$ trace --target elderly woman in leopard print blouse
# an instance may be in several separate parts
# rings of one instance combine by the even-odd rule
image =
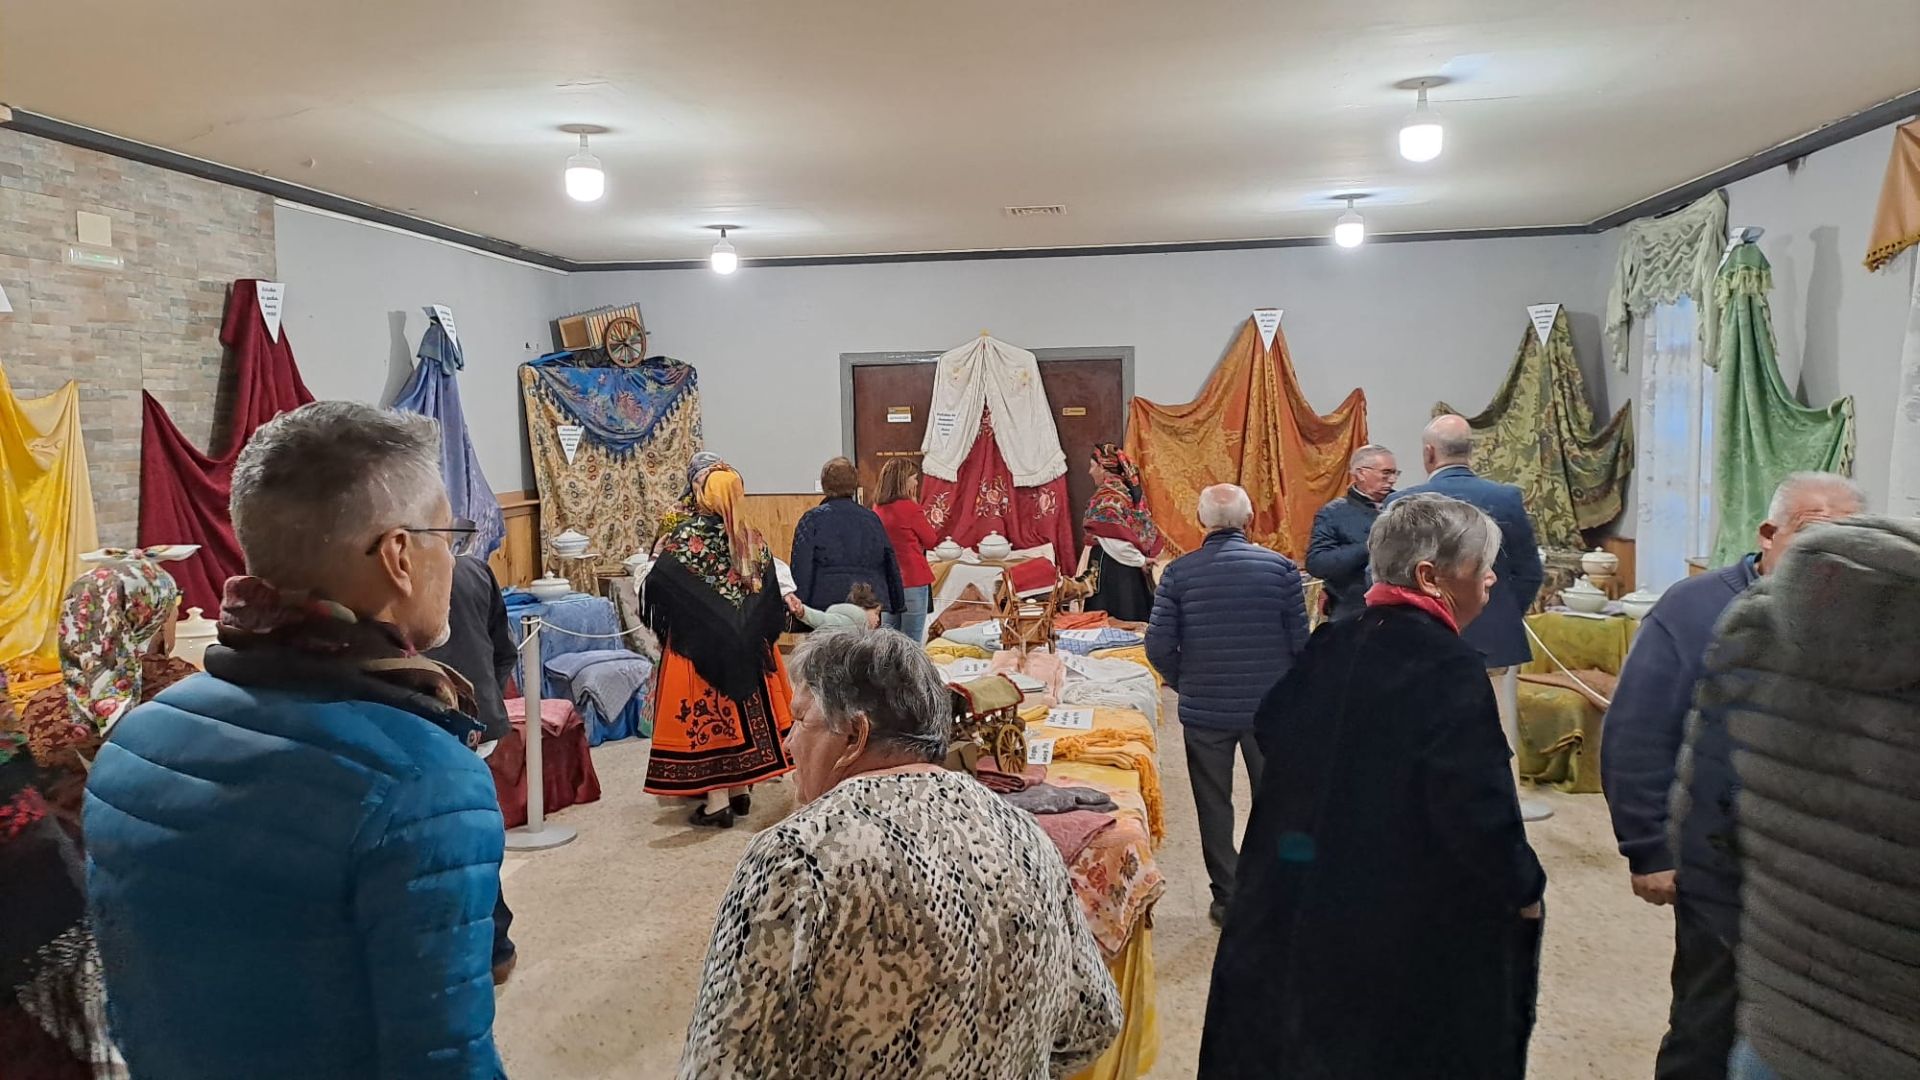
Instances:
[[[918,644],[893,630],[817,630],[795,654],[792,748],[802,809],[754,838],[721,906],[680,1068],[682,1078],[752,1077],[761,1080],[944,1076],[1034,1080],[1071,1074],[1102,1053],[1122,1028],[1122,1004],[1055,848],[1033,820],[967,775],[942,769],[950,732],[948,692]]]

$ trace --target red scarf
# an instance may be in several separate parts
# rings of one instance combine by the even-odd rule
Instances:
[[[1413,589],[1376,581],[1364,595],[1365,606],[1406,606],[1415,608],[1433,616],[1458,635],[1460,630],[1457,619],[1451,610],[1439,599]]]

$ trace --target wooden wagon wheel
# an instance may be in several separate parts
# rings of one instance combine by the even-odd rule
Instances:
[[[610,320],[604,328],[602,345],[609,358],[614,364],[626,368],[637,367],[644,358],[646,336],[643,327],[633,318],[621,316]]]

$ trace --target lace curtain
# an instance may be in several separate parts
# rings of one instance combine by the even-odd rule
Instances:
[[[1644,321],[1638,418],[1636,567],[1639,587],[1658,591],[1688,575],[1687,558],[1706,555],[1713,540],[1713,458],[1716,373],[1704,363],[1696,308],[1692,299],[1684,296],[1672,302],[1656,305]]]
[[[1920,517],[1920,254],[1911,252],[1904,257],[1912,278],[1913,288],[1902,355],[1900,382],[1896,397],[1888,505],[1887,512],[1895,517]]]

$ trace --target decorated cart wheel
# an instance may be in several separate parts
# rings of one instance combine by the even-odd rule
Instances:
[[[637,321],[629,317],[621,316],[608,321],[603,332],[603,347],[610,360],[616,365],[627,368],[637,367],[644,358],[645,346],[645,331]]]

